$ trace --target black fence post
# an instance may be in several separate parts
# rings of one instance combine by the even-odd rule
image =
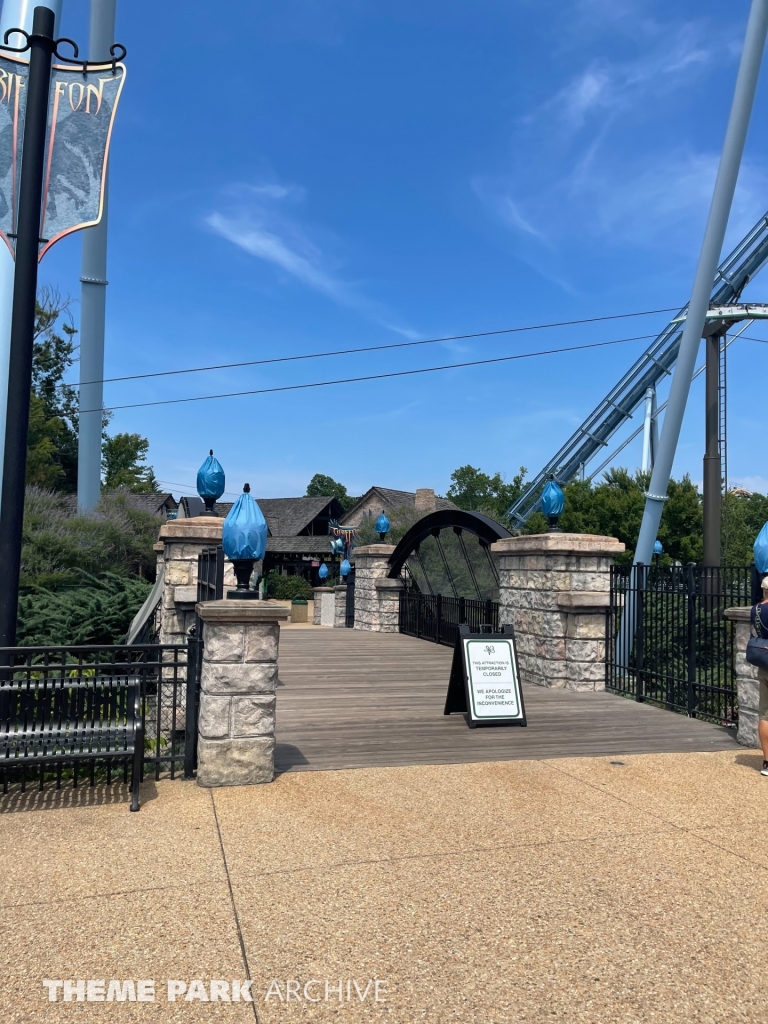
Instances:
[[[438,594],[436,597],[436,642],[441,644],[442,626],[442,595]]]
[[[635,698],[637,702],[643,702],[645,694],[644,677],[645,618],[644,614],[645,608],[645,591],[647,567],[642,563],[637,563],[637,571],[635,575],[635,591],[636,627],[635,642],[636,646],[635,655]],[[632,578],[630,574],[630,589],[632,582]]]
[[[687,713],[689,717],[696,717],[695,706],[695,695],[694,690],[696,679],[696,610],[697,592],[694,570],[694,563],[688,563],[686,583],[688,592],[687,597],[687,692]]]
[[[193,778],[197,763],[198,718],[202,654],[203,650],[203,642],[201,637],[194,635],[189,637],[187,644],[187,673],[186,688],[184,778],[189,779]]]

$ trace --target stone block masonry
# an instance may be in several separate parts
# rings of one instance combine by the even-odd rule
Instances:
[[[195,605],[197,601],[198,557],[203,549],[221,544],[223,518],[201,516],[195,518],[167,521],[160,529],[158,542],[155,546],[158,571],[162,568],[164,575],[164,585],[161,605],[160,628],[160,643],[165,644],[186,643],[189,630],[195,623]],[[225,559],[224,591],[236,585],[232,563]]]
[[[523,682],[575,690],[600,690],[605,688],[605,651],[606,618],[610,596],[610,568],[618,554],[624,551],[624,545],[615,538],[578,534],[549,533],[504,539],[493,544],[491,549],[498,561],[500,580],[500,623],[512,625],[515,631],[520,673]]]
[[[753,748],[759,746],[758,726],[759,716],[759,692],[758,669],[746,661],[746,648],[751,632],[750,619],[751,607],[732,607],[724,610],[723,617],[734,622],[734,674],[736,679],[738,700],[738,720],[737,739],[740,744]]]
[[[392,545],[384,544],[373,544],[356,548],[354,553],[355,561],[355,607],[354,628],[370,631],[395,633],[399,631],[399,597],[403,587],[401,579],[388,579],[389,559],[396,548]]]
[[[279,623],[290,616],[290,608],[272,601],[226,600],[197,604],[197,611],[204,624],[204,646],[201,682],[198,734],[198,785],[208,787],[270,783],[274,777],[275,720],[279,631]]]

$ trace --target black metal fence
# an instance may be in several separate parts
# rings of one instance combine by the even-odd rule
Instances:
[[[192,777],[196,764],[200,674],[203,643],[195,636],[183,645],[142,644],[114,646],[69,646],[0,648],[0,733],[23,729],[43,728],[50,725],[49,719],[61,704],[61,692],[68,689],[86,691],[95,684],[109,683],[111,691],[118,695],[121,688],[140,687],[144,740],[143,772],[155,777]],[[21,686],[35,692],[35,699],[28,701],[39,721],[19,721],[17,700],[4,699],[3,689],[12,681],[15,691]],[[9,780],[19,776],[23,787],[31,771],[24,758],[0,759],[0,772],[5,793]],[[97,758],[86,760],[85,767],[92,781],[97,768],[102,769]],[[45,765],[39,769],[40,789],[45,779]],[[40,690],[50,693],[50,702],[40,698]],[[107,764],[103,767],[109,783],[112,769]],[[75,785],[82,758],[77,766],[73,764]],[[57,769],[57,783],[61,781],[60,765]]]
[[[223,546],[219,545],[203,548],[198,557],[198,577],[197,598],[198,602],[221,600],[223,596],[224,562]]]
[[[610,691],[732,727],[737,723],[738,705],[734,671],[734,633],[732,623],[722,618],[725,607],[751,605],[753,598],[754,577],[751,567],[702,568],[692,564],[687,566],[616,566],[611,569],[606,661],[606,686]]]
[[[346,579],[346,591],[345,596],[346,600],[345,609],[345,626],[348,628],[354,628],[355,610],[355,570],[352,568]]]
[[[490,625],[495,632],[499,630],[499,603],[489,600],[484,601],[438,595],[428,595],[413,591],[403,591],[400,596],[399,621],[399,632],[452,647],[457,643],[459,624],[468,624],[473,632],[479,632],[482,626]]]

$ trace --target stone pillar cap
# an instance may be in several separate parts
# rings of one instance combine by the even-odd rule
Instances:
[[[195,517],[189,519],[169,520],[160,527],[159,536],[159,541],[198,541],[210,544],[220,544],[222,534],[223,518],[217,517]]]
[[[243,623],[257,623],[274,622],[288,619],[292,613],[290,607],[274,601],[259,601],[251,599],[242,600],[232,599],[225,599],[218,601],[203,602],[196,605],[196,612],[204,622],[224,623],[228,622]]]
[[[738,607],[725,608],[723,612],[723,617],[732,621],[739,621],[750,622],[751,618],[751,606],[742,606]]]
[[[376,556],[389,557],[395,550],[395,545],[378,543],[354,547],[354,557],[365,556]]]
[[[491,546],[492,551],[499,554],[514,555],[555,554],[577,554],[587,556],[615,556],[625,551],[625,545],[616,538],[589,534],[562,533],[558,532],[507,538],[494,542]]]

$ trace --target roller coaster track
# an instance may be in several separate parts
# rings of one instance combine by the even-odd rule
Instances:
[[[530,483],[522,495],[509,509],[508,514],[513,526],[521,526],[540,507],[540,494],[545,481],[552,475],[561,485],[570,482],[608,442],[617,430],[623,426],[645,399],[646,389],[657,385],[665,375],[669,375],[677,359],[687,308],[686,304],[563,446]],[[768,211],[757,223],[720,266],[714,279],[711,304],[725,305],[737,302],[743,290],[768,261]]]

